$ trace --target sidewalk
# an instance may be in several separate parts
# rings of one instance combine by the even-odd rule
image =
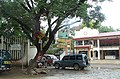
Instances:
[[[90,64],[113,64],[120,65],[120,60],[92,60],[91,59]]]

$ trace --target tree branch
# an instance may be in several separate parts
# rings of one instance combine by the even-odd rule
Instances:
[[[32,8],[28,0],[25,0],[27,4],[27,5],[31,11]]]
[[[34,41],[32,37],[30,36],[30,32],[33,33],[33,31],[25,24],[21,21],[15,17],[10,15],[11,14],[8,14],[4,11],[3,10],[1,11],[5,13],[3,14],[5,14],[12,19],[19,23],[21,28],[22,28],[23,32],[28,36],[31,41],[31,42],[35,43],[32,41]]]
[[[54,29],[53,31],[56,32],[59,30],[59,27],[64,19],[64,18],[59,19],[61,18],[59,18],[56,24],[57,24]]]
[[[79,0],[78,4],[75,4],[77,5],[73,8],[67,11],[66,12],[64,18],[68,17],[68,16],[76,10],[80,5],[86,1],[88,0]]]
[[[59,16],[51,25],[51,26],[59,20]]]
[[[34,3],[33,0],[30,0],[32,5],[32,7],[34,7]]]
[[[19,23],[20,25],[30,32],[32,32],[33,34],[33,32],[28,26],[18,19],[16,17],[12,16],[4,11],[3,9],[2,12],[12,19]]]
[[[26,11],[31,12],[23,3],[20,3],[20,4]]]
[[[47,15],[48,27],[49,36],[50,36],[51,30],[51,20],[49,16],[49,13],[47,13]]]
[[[33,44],[34,44],[35,46],[34,41],[29,32],[27,32],[27,28],[26,30],[23,26],[20,26],[24,32]]]
[[[77,20],[79,21],[76,21],[70,24],[62,25],[62,26],[57,29],[59,29],[63,28],[65,26],[69,26],[74,24],[78,22],[81,22],[81,20]]]
[[[73,8],[67,11],[66,10],[65,16],[61,19],[63,20],[67,17],[74,11],[78,8],[78,6],[85,2],[86,1],[88,0],[80,0],[78,4],[79,5],[77,5]],[[58,30],[64,27],[64,26],[59,27],[58,25],[58,28],[56,27]]]
[[[49,37],[49,39],[47,43],[43,48],[43,51],[46,52],[46,50],[47,50],[54,39],[56,32],[61,28],[63,27],[60,27],[61,24],[64,19],[69,16],[72,12],[76,10],[79,5],[71,9],[66,11],[65,16],[61,18],[57,18],[52,24],[50,24],[50,20],[48,18],[48,24],[50,27],[49,26],[47,32],[50,31],[48,30],[52,28],[50,28],[55,22],[57,24],[54,29],[50,32]],[[82,1],[84,2],[85,0],[80,1],[82,0],[79,1],[83,2]]]

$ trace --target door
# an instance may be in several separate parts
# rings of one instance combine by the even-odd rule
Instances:
[[[66,67],[69,66],[69,56],[64,56],[61,62],[62,67]]]

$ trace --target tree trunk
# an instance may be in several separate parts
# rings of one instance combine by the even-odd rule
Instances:
[[[31,74],[33,75],[36,74],[34,75],[38,74],[38,71],[37,73],[35,69],[37,68],[37,64],[39,64],[35,61],[37,61],[38,56],[43,56],[44,54],[42,51],[41,52],[37,52],[36,56],[35,56],[33,60],[32,58],[29,62],[29,65],[27,69],[27,74]],[[40,72],[43,73],[45,72],[43,71],[45,71],[46,74],[46,71],[44,70],[42,68]]]
[[[38,38],[35,45],[37,49],[37,53],[34,58],[35,59],[31,59],[29,63],[28,70],[27,68],[27,73],[31,73],[30,74],[32,73],[30,72],[35,70],[33,69],[37,67],[37,62],[36,62],[38,58],[38,56],[43,56],[49,48],[52,43],[52,42],[54,39],[55,33],[57,32],[52,32],[50,36],[49,37],[47,44],[45,46],[41,48],[41,46],[39,42],[39,40]],[[41,42],[41,44],[42,44],[42,43]]]
[[[37,41],[36,46],[37,50],[37,54],[35,56],[33,60],[32,58],[29,62],[29,65],[27,69],[27,73],[30,74],[38,74],[34,72],[35,70],[33,69],[37,68],[37,64],[39,63],[36,62],[38,58],[38,56],[43,56],[44,54],[43,50],[42,52],[41,49],[40,45]]]

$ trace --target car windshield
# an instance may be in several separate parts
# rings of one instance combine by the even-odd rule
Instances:
[[[57,57],[53,55],[50,55],[52,59],[58,60],[57,59]]]
[[[78,60],[82,60],[82,55],[77,55],[76,58]]]
[[[4,51],[4,50],[0,52],[0,56],[3,57],[4,61],[5,60],[11,59],[11,55],[8,51]]]

